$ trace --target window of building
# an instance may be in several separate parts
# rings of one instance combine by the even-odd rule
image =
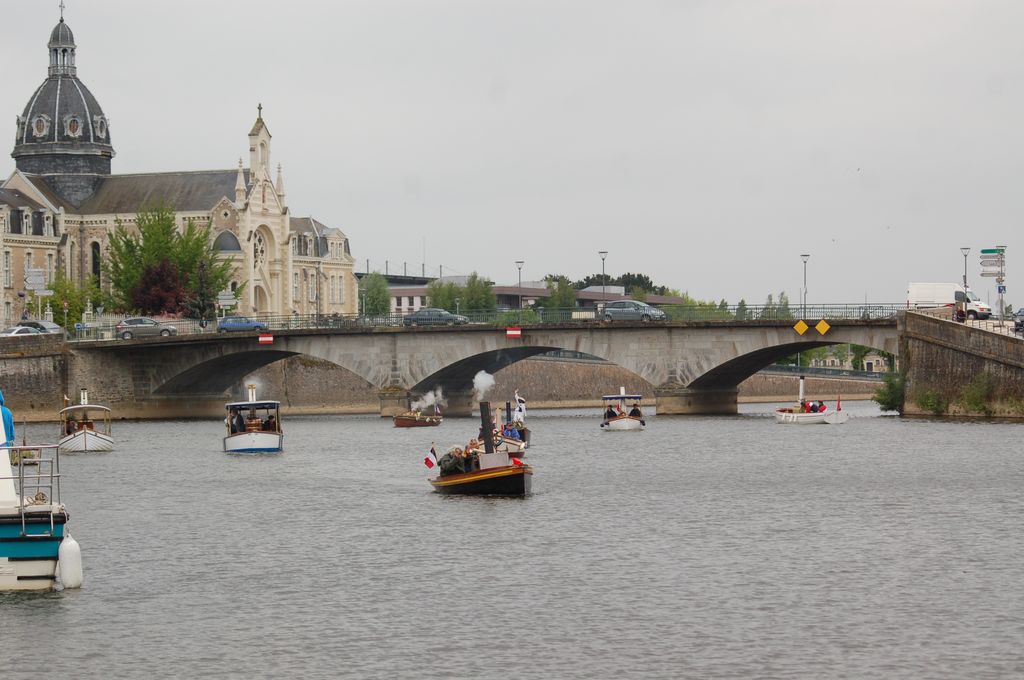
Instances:
[[[299,273],[294,271],[293,276],[293,287],[292,296],[294,301],[297,302],[299,301]]]
[[[50,237],[54,236],[52,219],[50,215],[44,215],[44,235]]]
[[[11,320],[12,316],[12,302],[4,302],[4,326],[8,325]]]
[[[97,242],[92,242],[91,247],[92,264],[91,262],[92,275],[97,286],[99,286],[101,281],[100,274],[101,270],[100,249],[100,244]]]
[[[337,292],[337,302],[343,304],[345,301],[345,282],[344,275],[339,275],[337,278],[338,289]]]
[[[46,279],[47,283],[52,283],[54,275],[54,256],[52,253],[48,253],[46,257]]]
[[[32,255],[31,251],[25,253],[24,264],[24,275],[27,276],[29,271],[32,267]]]
[[[316,287],[316,275],[308,276],[308,300],[312,302],[316,299],[315,291]]]
[[[3,255],[3,281],[5,287],[12,287],[12,257],[10,251],[5,251]]]

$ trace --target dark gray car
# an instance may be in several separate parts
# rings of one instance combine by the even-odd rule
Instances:
[[[160,322],[148,317],[137,317],[125,319],[116,325],[116,336],[126,340],[136,337],[165,336],[177,335],[177,328],[171,324]]]
[[[665,312],[644,302],[632,300],[621,300],[605,303],[603,311],[603,319],[607,321],[619,320],[662,321],[667,319]]]
[[[462,315],[454,314],[443,309],[437,308],[422,308],[404,317],[403,322],[404,326],[449,325],[460,325],[468,323],[468,318]]]

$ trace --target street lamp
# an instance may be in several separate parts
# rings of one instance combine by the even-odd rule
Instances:
[[[599,255],[602,261],[602,302],[604,304],[606,296],[605,289],[606,285],[605,268],[605,260],[608,254],[608,251],[599,251]]]
[[[803,291],[802,312],[802,316],[806,317],[807,284],[807,264],[810,254],[801,254],[800,256],[803,262]]]
[[[521,260],[515,261],[518,271],[518,308],[521,310],[523,307],[522,303],[521,286],[521,271],[523,266],[525,262]]]
[[[968,255],[970,251],[970,247],[961,247],[960,250],[963,255],[964,259],[964,268],[963,283],[965,292],[968,286],[967,279],[967,268],[968,264],[967,261]]]

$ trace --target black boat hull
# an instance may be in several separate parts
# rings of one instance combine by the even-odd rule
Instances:
[[[531,494],[533,469],[527,465],[506,466],[470,472],[436,477],[429,480],[436,492],[451,495],[486,495],[509,496],[525,496]]]

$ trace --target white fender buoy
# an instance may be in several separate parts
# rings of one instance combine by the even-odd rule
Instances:
[[[58,561],[57,572],[60,583],[66,588],[80,588],[84,580],[80,547],[77,541],[69,534],[65,534],[58,550]]]

